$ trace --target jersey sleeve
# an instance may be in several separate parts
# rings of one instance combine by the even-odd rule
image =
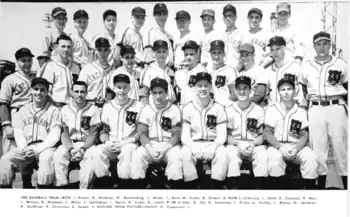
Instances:
[[[55,73],[53,68],[51,64],[50,65],[48,64],[44,70],[42,76],[42,78],[45,78],[52,86],[55,82]]]
[[[108,124],[109,124],[108,112],[109,104],[105,104],[102,109],[101,114],[101,122]]]
[[[276,117],[277,114],[274,111],[274,107],[272,106],[270,107],[268,107],[265,112],[264,119],[264,125],[269,126],[273,128],[275,128],[277,122]]]
[[[259,66],[259,71],[256,76],[256,84],[263,84],[267,85],[268,81],[268,77],[266,72],[264,68],[260,67]]]
[[[11,84],[11,77],[13,76],[9,76],[5,78],[1,84],[0,95],[0,103],[10,104],[12,100],[13,90]]]
[[[222,105],[218,104],[217,111],[217,125],[224,124],[222,123],[227,123],[227,117],[224,107]]]
[[[343,64],[343,68],[341,76],[341,80],[343,84],[344,83],[348,82],[348,65],[344,60]]]
[[[89,85],[88,80],[88,72],[87,74],[89,66],[89,65],[85,65],[87,66],[84,66],[80,72],[78,77],[78,81],[82,81],[86,83],[88,85]]]
[[[232,106],[229,106],[225,108],[225,110],[227,117],[227,128],[229,129],[233,129],[234,127],[234,121],[232,113],[233,115],[233,111]]]
[[[148,126],[150,125],[150,121],[149,117],[150,115],[149,106],[147,106],[141,109],[138,121],[138,123],[144,124],[144,125]]]
[[[237,77],[237,72],[234,68],[230,67],[230,71],[228,73],[228,82],[227,84],[229,85],[234,84]]]
[[[98,107],[94,106],[93,107],[93,113],[91,119],[91,125],[96,125],[100,123],[101,123],[101,112]]]
[[[150,75],[148,68],[146,68],[142,73],[141,75],[140,86],[145,86],[149,88],[150,88],[150,84],[151,80]]]
[[[62,119],[61,113],[59,109],[58,108],[54,108],[56,109],[53,109],[51,117],[50,129],[48,130],[51,130],[56,127],[61,127],[62,123],[61,121]]]
[[[259,127],[263,126],[264,122],[264,118],[265,114],[264,110],[260,107],[258,107],[257,112],[257,118],[258,116],[257,121],[258,121],[257,125],[257,128],[261,128]]]
[[[124,45],[128,45],[133,46],[132,43],[131,39],[132,35],[131,36],[131,31],[129,31],[130,27],[126,28],[122,36],[121,43]]]
[[[189,104],[188,104],[184,106],[182,111],[183,121],[189,123],[187,124],[191,124],[191,109]]]
[[[300,113],[299,116],[300,114],[300,119],[302,123],[301,128],[302,130],[308,128],[309,126],[309,122],[307,112],[305,109],[301,109]]]
[[[175,126],[182,122],[181,117],[181,112],[179,108],[175,106],[174,107],[173,122],[173,126]]]

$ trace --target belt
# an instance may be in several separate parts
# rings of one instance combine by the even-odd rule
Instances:
[[[84,141],[78,140],[72,140],[73,143],[81,142],[85,142]]]
[[[312,101],[311,103],[312,105],[323,106],[327,106],[337,104],[339,104],[339,99],[335,100],[323,101]]]
[[[13,110],[17,112],[18,112],[20,108],[16,107],[11,107],[10,111],[11,110],[12,111]]]
[[[34,144],[44,142],[41,140],[37,140],[35,141],[29,142],[27,146],[33,145]]]

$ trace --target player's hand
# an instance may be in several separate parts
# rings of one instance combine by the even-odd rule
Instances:
[[[243,63],[241,62],[239,62],[236,67],[236,70],[239,72],[243,71],[245,67]]]
[[[70,151],[71,159],[69,159],[73,162],[79,162],[81,157],[81,154],[79,150],[75,148],[74,148]]]
[[[155,150],[150,144],[147,144],[145,147],[148,153],[149,153],[153,160],[154,160],[161,154],[160,152]]]
[[[217,147],[217,145],[213,144],[210,145],[210,146],[204,149],[203,154],[203,160],[206,161],[211,161],[213,158],[215,154]]]
[[[115,153],[119,153],[121,150],[121,148],[122,146],[120,142],[115,142],[111,145],[110,149],[111,147],[111,151]]]
[[[25,158],[26,159],[31,159],[36,157],[36,153],[34,149],[30,147],[27,147],[24,149],[23,150]]]
[[[4,127],[4,133],[7,138],[7,139],[11,140],[9,139],[14,139],[14,132],[13,128],[9,125],[8,125]]]
[[[291,161],[292,161],[296,158],[297,150],[294,146],[292,146],[288,149],[286,159],[290,160]]]
[[[154,158],[154,162],[158,163],[161,162],[161,161],[164,157],[166,153],[168,150],[169,149],[162,151],[157,151],[158,154],[159,155]]]

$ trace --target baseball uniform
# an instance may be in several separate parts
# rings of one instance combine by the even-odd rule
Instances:
[[[248,43],[253,45],[255,50],[255,63],[258,65],[263,62],[263,61],[266,56],[265,54],[267,45],[268,44],[269,36],[270,33],[266,30],[265,29],[261,29],[261,30],[255,33],[252,33],[248,30],[244,32],[242,37],[243,39],[243,43]]]
[[[133,26],[129,26],[131,27],[127,27],[122,36],[121,43],[124,45],[129,45],[133,47],[135,51],[135,59],[137,63],[143,62],[144,61],[144,57],[143,48],[144,48],[143,43],[143,38],[140,32],[136,30],[137,29]]]
[[[61,133],[61,117],[60,110],[48,101],[43,108],[37,109],[34,107],[34,103],[30,103],[23,106],[19,111],[13,123],[15,131],[15,139],[18,147],[3,155],[0,161],[0,185],[11,185],[14,180],[16,168],[23,173],[27,167],[37,160],[34,158],[26,159],[22,151],[26,146],[35,146],[36,151],[39,153],[37,157],[39,162],[39,167],[37,175],[38,177],[38,185],[53,185],[55,176],[52,162],[56,144],[59,142]]]
[[[269,157],[269,175],[273,177],[280,177],[285,175],[286,165],[282,151],[282,149],[291,147],[292,146],[297,146],[301,136],[301,132],[305,130],[309,127],[308,116],[306,110],[301,108],[296,103],[288,112],[283,108],[280,103],[277,103],[268,107],[265,112],[265,119],[264,121],[265,127],[270,128],[281,147],[277,150],[271,143],[267,150]],[[300,165],[301,176],[305,179],[316,179],[318,176],[317,170],[318,166],[318,161],[315,153],[307,146],[303,146],[297,153],[295,159],[291,162]]]
[[[62,121],[62,126],[68,128],[68,138],[71,142],[68,144],[64,144],[60,145],[54,154],[53,161],[55,172],[56,186],[64,186],[69,184],[68,175],[68,169],[70,162],[71,155],[70,157],[69,149],[73,148],[78,149],[82,148],[86,150],[83,158],[80,162],[80,172],[79,176],[81,189],[85,189],[89,187],[94,174],[91,164],[91,152],[94,152],[95,144],[93,144],[97,136],[97,132],[95,132],[94,128],[98,127],[101,121],[100,118],[100,112],[99,108],[92,104],[87,102],[85,106],[81,108],[74,107],[73,101],[63,107],[61,111]]]
[[[200,41],[201,53],[200,62],[203,64],[208,63],[207,67],[211,67],[212,65],[212,60],[210,54],[210,45],[212,41],[218,40],[222,40],[223,38],[219,31],[213,29],[213,30],[208,33],[206,33],[201,37]]]
[[[96,35],[92,38],[91,45],[93,45],[93,49],[95,49],[96,51],[95,42],[98,38],[105,38],[108,40],[110,47],[111,45],[110,49],[111,51],[108,57],[108,61],[109,65],[111,65],[115,64],[114,57],[116,55],[117,49],[117,45],[119,42],[117,38],[116,34],[113,34],[113,36],[110,36],[109,33],[105,32],[106,33],[100,33]],[[95,54],[93,58],[96,62],[97,59],[97,55]]]
[[[239,143],[250,143],[254,141],[258,136],[262,136],[262,128],[264,120],[264,110],[251,101],[249,105],[245,110],[240,109],[238,102],[234,102],[234,103],[227,107],[226,112],[228,120],[227,128],[230,135]],[[253,168],[253,172],[255,177],[268,177],[268,156],[266,146],[259,144],[261,145],[254,146],[252,153],[247,159],[252,161]],[[230,144],[226,146],[229,162],[227,177],[235,177],[240,176],[240,169],[242,162],[243,156],[240,152],[238,148],[234,144]]]
[[[183,69],[182,63],[184,62],[184,53],[182,49],[183,46],[187,41],[192,40],[197,42],[198,44],[199,42],[198,37],[196,37],[195,33],[194,33],[190,31],[188,34],[181,36],[179,35],[176,39],[175,37],[174,55],[174,64],[176,69],[178,70]]]
[[[89,62],[89,59],[92,59],[88,56],[90,55],[90,50],[91,50],[89,42],[83,36],[79,36],[76,32],[75,34],[70,34],[69,37],[71,37],[73,44],[73,60],[81,66],[82,69],[86,64],[90,63]]]
[[[130,82],[131,89],[128,95],[130,99],[136,100],[137,101],[139,100],[140,92],[139,87],[138,80],[140,77],[139,71],[138,71],[134,69],[132,73],[129,73],[124,66],[121,66],[111,72],[109,78],[108,87],[113,90],[114,87],[113,80],[114,77],[119,74],[124,74],[128,76],[130,80],[131,84]]]
[[[237,65],[239,61],[238,59],[239,59],[238,47],[242,44],[243,38],[242,30],[238,29],[236,29],[234,30],[229,32],[227,31],[224,32],[223,36],[223,40],[225,43],[225,52],[226,56],[225,63],[235,68]],[[210,54],[209,52],[209,56],[210,58]]]

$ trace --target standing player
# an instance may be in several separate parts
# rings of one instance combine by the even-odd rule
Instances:
[[[181,135],[181,140],[183,145],[182,150],[184,179],[186,188],[191,189],[197,188],[197,182],[198,176],[195,165],[197,161],[211,162],[211,179],[214,189],[221,189],[223,186],[223,182],[226,177],[228,165],[226,149],[223,145],[226,141],[227,137],[227,118],[225,110],[223,106],[212,99],[210,96],[212,85],[211,77],[209,73],[203,72],[197,74],[195,87],[197,92],[196,98],[192,101],[185,105],[182,112],[183,116],[183,127]]]
[[[212,68],[207,68],[211,75],[213,79],[213,92],[215,101],[220,103],[225,106],[226,106],[232,103],[231,99],[236,100],[234,89],[234,83],[237,76],[237,73],[235,69],[224,62],[225,54],[225,45],[223,41],[219,40],[216,40],[210,43],[210,53],[212,61]]]
[[[181,106],[183,106],[192,100],[193,100],[196,94],[194,87],[195,83],[195,77],[197,73],[202,72],[206,72],[206,68],[201,64],[199,63],[200,47],[195,41],[189,40],[183,45],[182,49],[185,59],[187,67],[178,71],[176,71],[175,76],[175,80],[176,86],[175,88],[180,97],[177,100]]]
[[[301,82],[308,101],[310,106],[309,110],[310,130],[310,142],[320,162],[320,166],[318,171],[320,175],[318,183],[321,189],[325,188],[326,175],[328,171],[327,164],[327,160],[329,149],[329,145],[331,145],[336,165],[337,173],[342,176],[344,188],[347,189],[347,163],[348,127],[347,125],[348,121],[347,106],[344,98],[347,94],[348,82],[348,64],[344,61],[334,56],[330,55],[331,41],[330,33],[320,32],[313,36],[314,48],[316,52],[316,57],[305,62],[301,70]]]
[[[40,68],[44,67],[42,66],[49,62],[51,61],[50,55],[46,52],[43,52],[41,55],[37,56],[38,64],[39,64],[39,68]]]
[[[61,119],[60,110],[52,104],[49,100],[48,94],[49,84],[47,80],[42,78],[34,78],[31,83],[31,93],[33,97],[33,102],[25,105],[20,109],[13,122],[14,124],[14,136],[18,147],[14,149],[2,156],[0,160],[0,188],[11,188],[14,180],[16,169],[23,173],[30,165],[38,160],[39,167],[37,175],[38,177],[38,188],[52,188],[54,183],[54,169],[52,164],[53,154],[56,149],[55,147],[60,140],[61,130]]]
[[[247,159],[252,162],[255,181],[255,187],[258,189],[264,189],[267,183],[268,171],[268,156],[266,147],[263,143],[263,134],[264,110],[251,101],[250,97],[251,93],[251,79],[246,76],[241,76],[236,79],[235,85],[235,89],[238,100],[228,107],[226,109],[226,113],[228,117],[228,144],[226,147],[228,155],[229,164],[227,177],[228,177],[226,186],[230,189],[239,189],[240,183],[240,168],[242,163],[242,159]]]
[[[167,6],[163,3],[158,3],[154,6],[153,15],[156,22],[156,27],[150,28],[146,36],[145,42],[146,41],[144,50],[145,60],[146,63],[150,63],[150,62],[154,61],[154,52],[153,54],[154,48],[152,48],[152,47],[155,41],[160,40],[166,41],[167,45],[168,55],[166,62],[166,65],[171,68],[173,67],[174,63],[174,53],[173,46],[174,40],[172,36],[165,30],[165,25],[167,21],[168,17],[168,11]]]
[[[282,78],[278,83],[277,87],[280,97],[280,101],[268,107],[265,112],[265,122],[264,137],[269,145],[267,152],[269,156],[269,174],[271,178],[270,183],[272,188],[283,189],[283,176],[285,175],[286,165],[285,161],[289,161],[299,165],[305,188],[308,189],[315,189],[315,182],[318,176],[317,170],[318,166],[318,161],[315,154],[307,144],[309,136],[308,129],[309,125],[307,113],[305,109],[301,108],[294,102],[293,97],[295,93],[295,81],[287,78]],[[320,118],[323,114],[317,117]]]
[[[50,84],[50,90],[49,92],[55,106],[61,107],[66,104],[71,100],[71,96],[72,84],[74,80],[78,77],[80,70],[79,66],[70,60],[70,55],[72,52],[72,39],[68,36],[62,35],[58,37],[56,42],[57,46],[56,50],[58,55],[54,56],[52,61],[46,64],[45,68],[37,74],[37,77],[42,77],[46,79]]]
[[[100,111],[97,107],[86,100],[87,90],[87,84],[81,81],[78,81],[73,84],[73,98],[72,102],[62,108],[61,112],[63,129],[61,137],[62,145],[60,145],[54,154],[53,161],[55,172],[55,183],[58,188],[65,188],[69,185],[68,174],[68,169],[70,162],[79,162],[80,168],[80,189],[89,189],[94,173],[92,166],[89,161],[91,154],[94,150],[96,144],[94,143],[98,137],[100,121]]]
[[[180,140],[181,126],[181,112],[178,107],[167,101],[168,83],[166,80],[160,78],[156,78],[151,81],[151,89],[150,87],[152,98],[150,104],[145,106],[141,111],[138,121],[138,127],[142,133],[141,133],[140,138],[141,146],[137,148],[132,156],[131,167],[131,177],[135,184],[135,188],[144,188],[144,183],[147,169],[151,163],[166,162],[167,166],[165,173],[167,177],[170,188],[179,188],[180,182],[183,178]]]

